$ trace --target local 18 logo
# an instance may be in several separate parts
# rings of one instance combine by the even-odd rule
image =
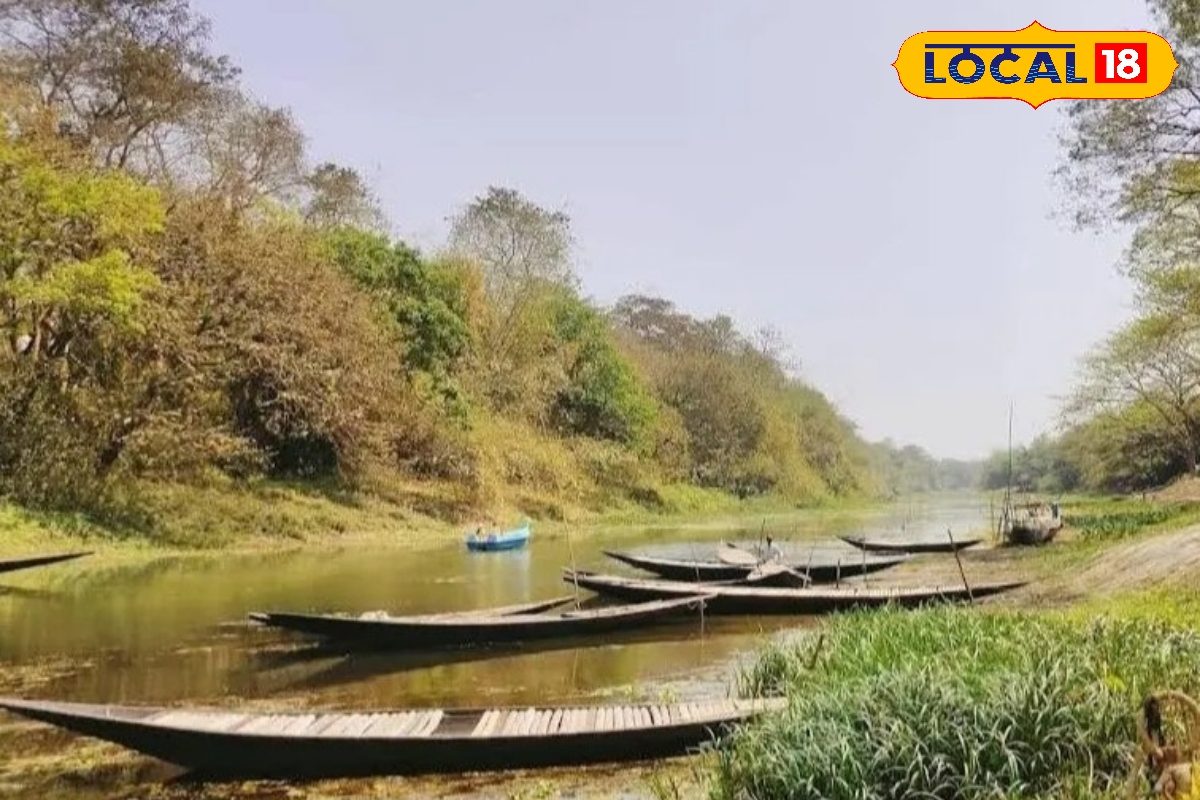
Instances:
[[[904,88],[918,97],[933,99],[1017,99],[1036,107],[1055,99],[1143,99],[1165,91],[1178,64],[1167,41],[1156,34],[1144,31],[1055,31],[1035,22],[1020,31],[932,31],[916,34],[905,40],[893,65]]]

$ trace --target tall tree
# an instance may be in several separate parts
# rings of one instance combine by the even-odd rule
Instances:
[[[1151,11],[1171,44],[1179,66],[1168,89],[1158,96],[1134,102],[1110,102],[1078,101],[1069,107],[1070,126],[1063,140],[1066,158],[1059,174],[1065,178],[1075,218],[1081,225],[1101,227],[1115,220],[1136,226],[1127,266],[1135,273],[1196,261],[1200,250],[1200,28],[1200,0],[1149,0]]]
[[[135,326],[138,310],[147,291],[157,283],[152,271],[136,262],[149,236],[163,228],[163,213],[157,192],[120,173],[96,170],[53,142],[42,149],[0,138],[0,329],[4,329],[10,352],[34,359],[63,356],[74,339],[99,325]]]
[[[487,290],[502,307],[511,308],[541,284],[572,286],[576,283],[571,258],[574,240],[566,212],[545,210],[513,189],[490,187],[485,194],[476,198],[452,220],[451,248],[477,261],[484,267]]]
[[[264,105],[235,92],[222,94],[220,103],[212,103],[196,121],[192,131],[190,168],[182,175],[199,193],[224,204],[236,214],[243,214],[267,198],[293,204],[300,196],[308,176],[305,138],[289,110]]]
[[[306,221],[318,227],[327,228],[352,227],[371,230],[383,227],[383,215],[373,194],[359,173],[354,169],[327,162],[315,168],[304,181],[308,196],[302,213]]]
[[[1194,472],[1200,455],[1200,328],[1172,316],[1148,316],[1136,320],[1114,335],[1086,361],[1083,379],[1076,390],[1070,411],[1087,414],[1116,413],[1137,403],[1153,409],[1187,446],[1185,450],[1188,469]]]
[[[216,91],[231,84],[237,73],[226,58],[208,53],[209,23],[191,12],[186,0],[0,0],[0,69],[9,78],[37,88],[42,103],[56,113],[65,132],[92,148],[103,165],[150,170],[157,161],[156,149],[168,132],[211,101]]]

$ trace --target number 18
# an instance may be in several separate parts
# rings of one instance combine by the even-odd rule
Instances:
[[[1095,78],[1096,83],[1143,83],[1147,82],[1146,71],[1146,60],[1147,48],[1145,43],[1114,44],[1104,43],[1095,46],[1095,60],[1097,71]]]

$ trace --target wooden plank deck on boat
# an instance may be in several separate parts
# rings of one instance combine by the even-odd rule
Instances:
[[[398,617],[372,615],[363,617],[282,612],[253,612],[249,618],[262,624],[366,647],[379,648],[468,647],[598,634],[661,622],[671,617],[699,611],[707,597],[706,588],[693,586],[690,594],[646,602],[556,613],[499,613],[487,610],[441,615]]]
[[[604,550],[605,555],[615,560],[670,580],[698,582],[708,582],[746,580],[761,566],[756,559],[747,563],[729,563],[720,560],[711,561],[667,558]],[[902,564],[908,559],[907,554],[898,556],[861,558],[849,557],[841,561],[825,561],[810,564],[790,563],[784,565],[799,575],[806,576],[814,583],[826,583],[877,572]],[[731,549],[737,549],[730,545],[725,546]]]
[[[214,776],[295,778],[488,770],[648,759],[685,753],[731,726],[784,706],[783,700],[718,700],[694,703],[445,710],[441,709],[347,712],[243,713],[231,710],[99,705],[0,698],[0,708],[87,736],[116,743],[145,754]]]
[[[0,560],[0,573],[4,573],[36,567],[60,563],[91,555],[91,551],[35,556]]]
[[[816,614],[859,607],[874,607],[892,604],[909,606],[941,601],[958,601],[983,598],[1024,586],[1025,581],[972,584],[969,591],[965,585],[882,587],[858,585],[852,587],[780,588],[710,584],[703,585],[711,595],[705,603],[706,614],[747,614],[770,613],[793,614]],[[633,578],[564,569],[564,580],[603,595],[630,601],[673,598],[695,591],[697,585],[685,582]]]

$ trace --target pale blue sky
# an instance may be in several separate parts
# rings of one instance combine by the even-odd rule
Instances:
[[[551,0],[192,0],[196,8],[214,20],[216,48],[234,57],[251,92],[273,104],[290,106],[308,134],[313,157],[354,165],[370,179],[399,233],[428,250],[442,244],[448,214],[492,183],[516,188],[543,205],[566,208],[574,220],[584,290],[603,303],[631,291],[661,294],[701,317],[727,311],[745,328],[775,325],[793,347],[805,378],[827,393],[869,438],[913,442],[939,455],[977,456],[1005,442],[1008,403],[1015,401],[1018,439],[1052,426],[1080,355],[1128,314],[1129,291],[1114,268],[1126,235],[1078,233],[1052,214],[1062,205],[1050,173],[1059,160],[1060,103],[1034,110],[1016,101],[929,102],[905,94],[889,65],[906,35],[929,28],[1010,29],[1038,20],[1052,28],[1144,28],[1150,24],[1143,0],[825,3],[769,1]]]

